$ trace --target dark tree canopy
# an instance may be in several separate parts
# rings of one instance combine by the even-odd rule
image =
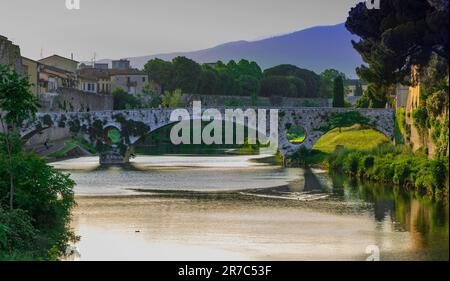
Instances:
[[[284,64],[267,69],[264,72],[265,77],[276,76],[292,77],[296,77],[304,81],[305,86],[304,97],[318,97],[318,93],[319,89],[320,79],[318,75],[312,71],[300,68],[296,66]]]
[[[362,39],[358,42],[352,42],[354,47],[361,55],[368,66],[362,66],[356,70],[359,75],[363,79],[377,86],[376,94],[387,96],[391,86],[398,82],[404,82],[409,77],[412,65],[426,66],[434,53],[448,61],[448,39],[449,23],[448,0],[382,0],[380,9],[367,9],[365,3],[358,3],[350,12],[345,25],[349,31]]]
[[[244,60],[240,60],[237,64],[233,59],[226,64],[220,61],[213,64],[207,64],[201,65],[194,61],[185,57],[176,57],[170,62],[157,59],[150,60],[145,66],[145,70],[151,79],[163,88],[163,92],[167,90],[172,92],[176,89],[180,89],[185,93],[199,94],[204,95],[225,95],[230,96],[234,95],[249,96],[256,94],[259,90],[259,83],[263,76],[262,70],[257,63]]]
[[[265,78],[261,82],[261,86],[260,95],[264,97],[269,97],[273,96],[282,97],[290,97],[294,96],[297,90],[294,84],[290,83],[286,77],[280,76],[270,76]]]
[[[161,86],[163,91],[168,90],[173,90],[172,78],[174,74],[174,69],[172,63],[157,58],[147,62],[144,67],[144,71],[149,75],[150,79],[157,83]]]
[[[185,57],[176,57],[172,62],[174,70],[173,87],[177,89],[181,89],[183,92],[190,93],[195,93],[197,86],[202,70],[200,65],[194,61]]]

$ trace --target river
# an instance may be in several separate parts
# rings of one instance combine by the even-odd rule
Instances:
[[[129,166],[101,168],[96,157],[87,157],[52,163],[56,168],[69,173],[77,184],[75,190],[77,206],[73,213],[72,226],[81,239],[76,245],[80,260],[301,260],[366,260],[370,254],[366,253],[366,248],[371,245],[378,249],[380,260],[449,260],[449,227],[448,204],[436,203],[410,193],[405,193],[390,187],[350,183],[341,177],[328,175],[325,171],[282,167],[259,163],[255,159],[263,156],[179,156],[138,156]]]

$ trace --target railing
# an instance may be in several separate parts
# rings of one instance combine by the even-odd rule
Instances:
[[[324,107],[227,107],[223,106],[221,107],[202,107],[202,112],[208,109],[216,109],[220,110],[233,109],[233,110],[240,109],[244,110],[251,109],[256,109],[254,110],[263,109],[268,110],[272,109],[285,110],[294,110],[315,111],[319,110],[334,111],[348,111],[371,112],[394,112],[396,109],[372,108],[346,108]],[[59,114],[81,114],[86,113],[90,114],[95,113],[111,113],[109,112],[126,113],[135,112],[137,113],[145,111],[172,111],[178,109],[192,109],[192,107],[180,107],[178,108],[151,108],[135,109],[113,110],[92,111],[88,112],[54,112],[52,113]],[[38,113],[41,114],[48,114],[52,112],[46,113]]]

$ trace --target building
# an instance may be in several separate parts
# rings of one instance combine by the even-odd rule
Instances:
[[[147,74],[145,72],[134,69],[122,69],[124,70],[116,69],[110,70],[111,84],[111,89],[113,90],[117,88],[121,88],[130,94],[138,94],[143,92],[145,86],[149,81]]]
[[[36,61],[25,57],[22,57],[22,64],[25,75],[27,75],[30,83],[31,85],[31,92],[36,96],[39,92],[39,62]]]
[[[77,76],[78,82],[78,89],[85,92],[96,93],[97,93],[98,89],[97,85],[97,81],[94,77],[80,74],[80,75]]]
[[[105,94],[111,94],[114,89],[120,88],[130,94],[137,94],[142,93],[145,85],[149,82],[147,74],[136,69],[110,69],[88,68],[84,68],[79,70],[78,71],[78,89],[84,91]]]
[[[368,84],[361,81],[357,79],[350,79],[345,82],[347,82],[346,89],[347,96],[352,97],[357,96],[357,89],[360,85],[363,93],[368,87]]]
[[[94,63],[94,68],[97,69],[107,69],[109,68],[109,64],[107,63]]]
[[[113,60],[112,63],[112,69],[121,69],[119,70],[131,69],[130,62],[131,61],[124,59],[120,59],[122,60]]]
[[[38,69],[39,81],[38,79],[39,90],[39,94],[50,93],[55,93],[57,89],[62,88],[76,88],[77,82],[76,73],[72,72],[53,66],[40,63]]]
[[[79,69],[91,69],[94,67],[92,65],[88,65],[84,63],[82,63],[79,65]]]
[[[61,69],[68,72],[75,73],[79,62],[72,59],[67,58],[57,55],[53,55],[39,60],[38,62],[43,64]]]
[[[395,104],[396,108],[403,107],[401,108],[405,108],[407,105],[410,88],[409,86],[401,85],[403,84],[398,84],[396,88],[395,100]]]
[[[85,68],[81,69],[77,72],[78,74],[78,86],[79,90],[97,93],[104,94],[111,94],[111,83],[109,71],[108,69],[92,68]],[[91,84],[96,84],[94,85]]]

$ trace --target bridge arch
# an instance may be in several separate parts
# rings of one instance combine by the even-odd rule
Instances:
[[[127,161],[128,156],[123,153],[124,147],[129,147],[133,145],[144,136],[156,130],[180,121],[171,121],[170,117],[173,109],[154,109],[111,111],[73,113],[44,113],[38,114],[37,119],[26,121],[21,132],[22,137],[29,136],[46,128],[59,126],[69,128],[72,133],[81,135],[95,146],[102,141],[104,128],[113,127],[121,131],[121,143],[115,147],[109,145],[111,151],[115,152],[118,160],[118,150],[123,157],[123,161]],[[334,115],[355,112],[367,119],[368,124],[384,134],[391,140],[394,136],[394,114],[393,110],[379,109],[326,108],[299,108],[287,107],[278,109],[278,149],[284,156],[294,154],[301,147],[311,150],[318,139],[328,131],[325,127]],[[305,138],[301,144],[294,144],[289,142],[286,129],[287,125],[302,127],[305,132]],[[270,130],[270,117],[266,117],[266,129],[265,136]],[[195,120],[192,108],[188,108],[189,120]],[[256,124],[251,123],[248,127],[258,130]],[[221,116],[225,117],[225,108],[220,108]]]

